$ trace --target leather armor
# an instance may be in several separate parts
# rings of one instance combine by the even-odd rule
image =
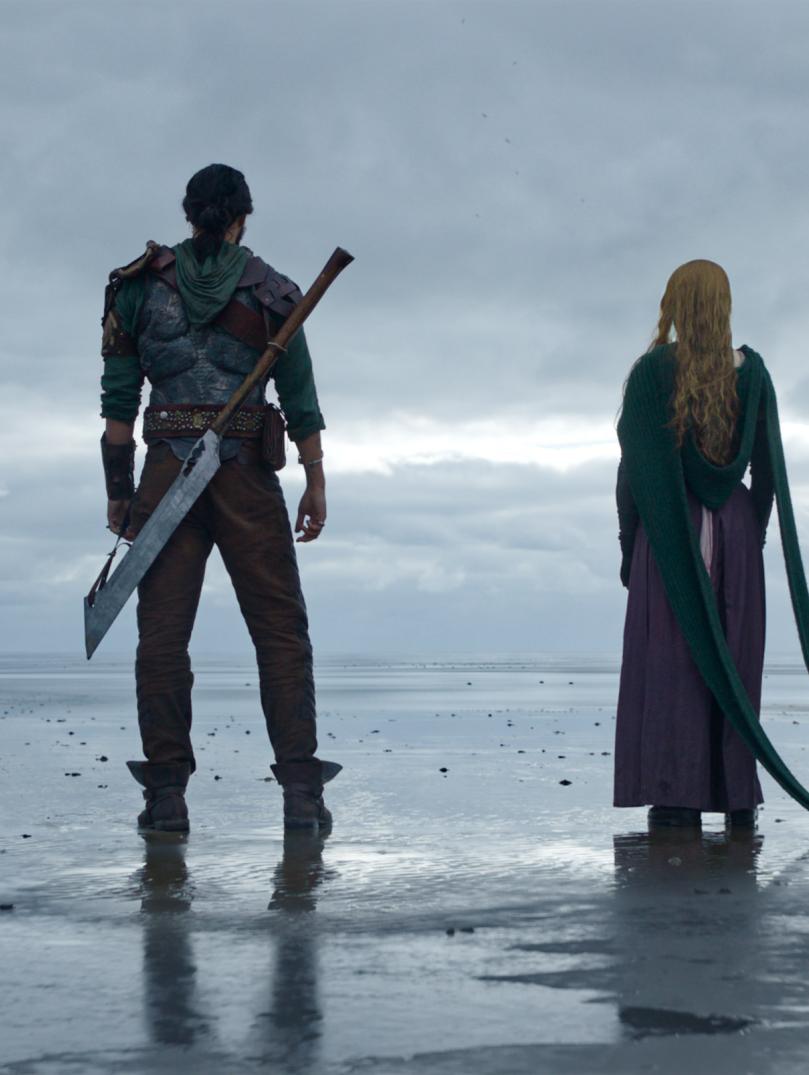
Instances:
[[[179,293],[151,272],[144,283],[146,293],[140,317],[138,348],[141,366],[152,387],[150,401],[152,407],[175,404],[224,404],[256,364],[256,350],[215,324],[193,327],[189,324]],[[247,288],[237,288],[235,299],[259,313],[261,306]],[[258,384],[244,402],[248,405],[260,406],[264,400],[264,387]]]

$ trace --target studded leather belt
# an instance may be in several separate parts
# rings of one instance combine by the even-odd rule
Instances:
[[[211,426],[222,409],[222,405],[186,404],[175,404],[167,406],[149,406],[144,410],[143,433],[146,442],[170,438],[199,437]],[[262,436],[265,408],[261,406],[244,406],[236,413],[225,432],[225,437],[258,438]]]

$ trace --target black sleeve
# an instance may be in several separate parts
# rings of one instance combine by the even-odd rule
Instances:
[[[636,533],[639,521],[639,514],[629,484],[622,458],[618,467],[616,487],[616,498],[619,526],[619,541],[622,554],[620,573],[621,581],[626,588],[629,584],[629,578]]]
[[[750,490],[754,508],[760,531],[761,543],[763,548],[766,538],[766,532],[772,510],[774,498],[774,479],[767,439],[766,408],[762,399],[762,407],[757,422],[750,462]]]

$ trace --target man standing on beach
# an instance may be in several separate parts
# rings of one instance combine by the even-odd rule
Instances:
[[[138,588],[137,707],[145,761],[127,763],[144,790],[145,808],[137,820],[142,832],[188,832],[189,825],[184,793],[195,764],[190,737],[192,676],[188,649],[208,556],[214,544],[220,549],[256,650],[262,706],[276,762],[271,768],[284,791],[284,820],[286,828],[327,828],[332,818],[322,799],[323,784],[340,770],[338,764],[318,761],[312,653],[289,520],[276,471],[283,462],[283,426],[278,410],[265,406],[263,383],[255,388],[228,428],[221,452],[222,466],[170,538]],[[105,303],[101,416],[107,420],[102,445],[110,529],[131,539],[138,533],[176,477],[192,447],[254,365],[265,344],[302,296],[294,284],[239,244],[253,203],[243,174],[225,165],[213,164],[193,175],[182,204],[194,236],[171,248],[150,243],[143,257],[111,275]],[[318,539],[326,520],[325,482],[320,432],[325,427],[318,403],[309,353],[302,328],[273,367],[272,377],[307,480],[294,527],[302,543]],[[138,489],[134,491],[134,429],[144,377],[151,382],[150,404],[144,414],[144,436],[148,449]]]

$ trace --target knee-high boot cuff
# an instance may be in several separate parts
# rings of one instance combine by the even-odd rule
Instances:
[[[155,790],[166,787],[178,787],[183,789],[187,786],[192,770],[191,764],[187,762],[161,763],[156,763],[145,761],[127,761],[127,766],[134,779],[142,786],[148,790]]]
[[[336,777],[343,767],[339,763],[314,759],[305,761],[282,762],[271,765],[271,769],[278,783],[284,786],[291,784],[304,784],[320,789],[325,784]]]

